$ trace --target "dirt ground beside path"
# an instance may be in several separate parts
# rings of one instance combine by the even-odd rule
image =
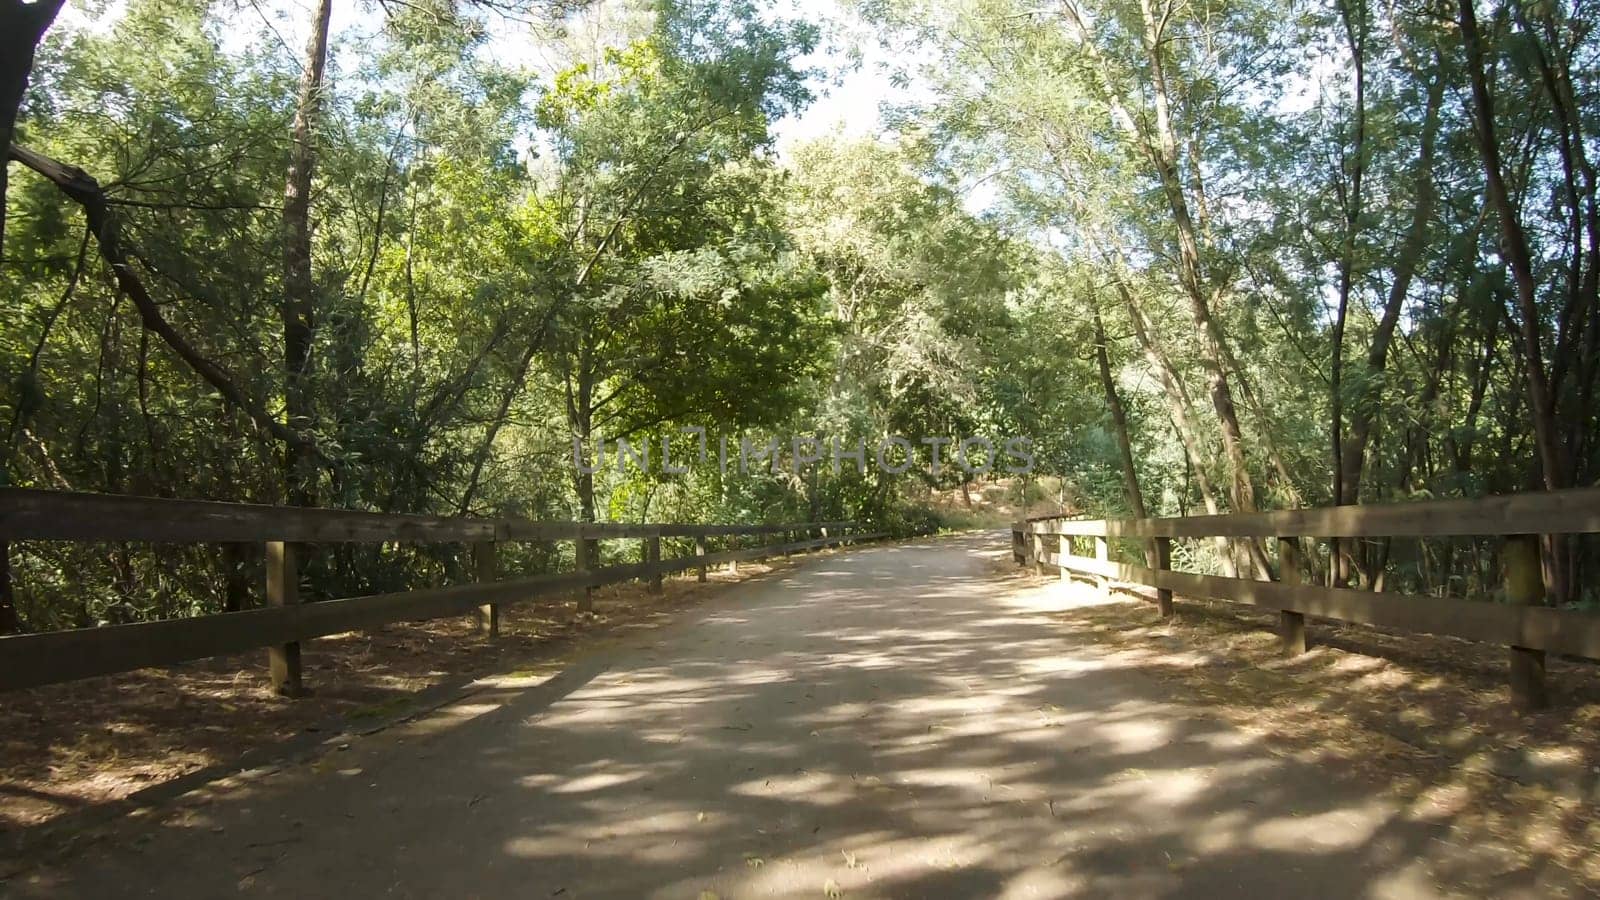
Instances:
[[[245,753],[349,725],[377,724],[405,711],[426,689],[556,658],[579,641],[661,621],[674,610],[697,602],[714,591],[789,564],[780,559],[740,564],[737,575],[715,569],[702,586],[691,576],[666,579],[662,596],[649,594],[642,584],[613,585],[596,591],[594,615],[575,616],[576,596],[552,597],[502,609],[502,638],[493,642],[477,633],[472,616],[391,625],[308,641],[303,658],[308,696],[290,701],[269,691],[264,652],[228,656],[9,693],[0,698],[0,840],[75,812],[103,806],[177,779],[216,768],[227,769]]]
[[[1203,704],[1284,757],[1377,778],[1418,816],[1450,821],[1454,840],[1496,858],[1495,870],[1510,883],[1540,864],[1558,864],[1600,895],[1600,665],[1551,659],[1548,672],[1552,709],[1523,714],[1510,707],[1504,649],[1457,640],[1313,622],[1308,653],[1288,660],[1279,651],[1275,616],[1245,607],[1178,598],[1177,616],[1164,622],[1147,599],[1118,590],[1107,603],[1088,584],[1074,584],[1086,602],[1058,614],[1062,623],[1115,649],[1119,656],[1168,683],[1175,694]],[[996,576],[1030,584],[1042,580],[1005,563],[996,567]]]

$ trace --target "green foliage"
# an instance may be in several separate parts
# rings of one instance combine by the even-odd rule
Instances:
[[[1511,492],[1544,482],[1527,372],[1546,373],[1565,484],[1591,484],[1600,465],[1595,393],[1600,345],[1594,133],[1600,118],[1592,8],[1502,3],[1482,22],[1500,148],[1535,280],[1530,313],[1509,270],[1472,115],[1461,29],[1418,7],[1280,6],[1253,0],[1160,4],[1104,0],[1048,8],[1018,0],[874,0],[858,7],[881,38],[902,48],[918,102],[887,112],[881,137],[823,139],[776,154],[773,124],[809,102],[818,29],[751,2],[679,0],[542,8],[524,33],[475,5],[423,0],[380,8],[335,41],[314,132],[312,349],[305,372],[315,414],[293,425],[318,452],[313,491],[323,505],[393,511],[666,520],[860,518],[900,534],[933,528],[936,499],[972,482],[957,466],[898,477],[825,463],[802,472],[576,472],[572,443],[740,433],[805,434],[873,448],[883,436],[1031,438],[1039,472],[1010,484],[1018,510],[1127,513],[1137,486],[1152,515],[1325,503],[1332,497],[1332,430],[1366,433],[1355,453],[1362,500]],[[301,58],[271,25],[246,42],[233,6],[135,0],[104,27],[57,27],[41,46],[17,142],[92,173],[105,187],[130,264],[175,330],[273,417],[285,418],[284,196]],[[285,444],[233,407],[143,322],[116,286],[78,207],[50,182],[12,165],[0,277],[0,407],[6,484],[271,502],[285,498]],[[190,548],[13,548],[19,606],[32,629],[185,614],[252,600],[259,562]],[[455,548],[335,549],[312,557],[309,593],[324,596],[464,577]],[[1486,555],[1362,550],[1362,564],[1418,589],[1492,582]],[[531,571],[570,563],[571,548],[523,547],[516,564]],[[505,41],[527,41],[547,72],[503,60]],[[1183,549],[1185,564],[1212,571],[1225,563],[1210,545]],[[1359,116],[1351,84],[1357,35],[1365,72]],[[1239,422],[1239,456],[1227,453],[1230,415]]]

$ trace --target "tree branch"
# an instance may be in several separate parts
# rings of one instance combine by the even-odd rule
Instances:
[[[202,355],[162,315],[158,306],[130,264],[120,241],[120,233],[109,201],[99,183],[82,169],[58,161],[35,151],[14,144],[9,147],[9,157],[49,180],[83,209],[89,227],[95,234],[102,257],[111,267],[119,288],[134,301],[144,328],[154,333],[204,380],[231,402],[244,411],[257,426],[284,444],[309,449],[322,455],[311,438],[276,419],[239,387],[227,371]]]

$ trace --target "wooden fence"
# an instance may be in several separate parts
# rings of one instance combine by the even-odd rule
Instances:
[[[884,535],[861,533],[852,521],[746,525],[575,523],[503,518],[451,518],[35,490],[0,488],[0,542],[41,541],[188,543],[251,543],[265,545],[265,606],[243,611],[130,624],[0,637],[0,692],[267,647],[274,689],[291,696],[303,691],[299,641],[388,623],[476,613],[482,631],[497,636],[500,606],[583,589],[580,611],[589,609],[589,591],[598,586],[639,579],[659,593],[663,575],[695,569],[705,582],[707,567],[875,539]],[[339,542],[464,543],[471,547],[472,583],[300,604],[296,545]],[[496,548],[504,542],[574,541],[576,571],[501,580]],[[636,539],[645,542],[645,563],[599,567],[590,548],[600,539]],[[767,538],[763,545],[709,552],[708,537]],[[693,538],[694,555],[662,559],[662,538]]]
[[[1279,629],[1286,654],[1296,655],[1306,650],[1306,616],[1508,646],[1510,650],[1510,684],[1514,702],[1525,709],[1546,706],[1544,683],[1545,655],[1549,652],[1600,660],[1600,614],[1547,607],[1539,536],[1600,533],[1600,487],[1476,499],[1354,506],[1229,515],[1099,520],[1049,518],[1018,522],[1012,527],[1015,559],[1042,573],[1049,566],[1066,578],[1074,574],[1095,578],[1108,590],[1112,580],[1154,588],[1161,615],[1171,616],[1174,593],[1279,610]],[[1321,538],[1439,538],[1457,536],[1496,537],[1503,541],[1505,603],[1343,588],[1306,583],[1302,540]],[[1172,570],[1171,540],[1215,538],[1275,539],[1279,571],[1273,581],[1197,574]],[[1145,566],[1113,560],[1110,540],[1138,539],[1146,550]],[[1072,554],[1070,537],[1093,538],[1094,557]],[[1054,553],[1046,547],[1047,537],[1058,546]]]

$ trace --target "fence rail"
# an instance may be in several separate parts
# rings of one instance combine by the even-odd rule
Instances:
[[[745,525],[666,523],[662,524],[594,523],[503,518],[436,517],[356,511],[14,488],[0,489],[0,541],[43,540],[178,543],[227,543],[281,541],[315,543],[520,541],[776,534],[808,528],[843,528],[854,523],[829,522]]]
[[[289,695],[301,693],[300,641],[388,623],[478,613],[481,630],[497,636],[500,606],[568,592],[585,590],[579,610],[590,608],[589,590],[604,585],[644,579],[659,593],[663,576],[694,569],[705,582],[708,567],[882,538],[846,521],[738,525],[675,523],[645,524],[556,522],[509,518],[453,518],[8,488],[0,490],[0,542],[40,541],[263,544],[266,562],[265,606],[248,610],[177,619],[0,637],[0,692],[257,649],[267,648],[274,689]],[[300,604],[296,545],[352,542],[465,543],[471,547],[472,583]],[[575,541],[577,571],[500,579],[496,549],[500,543]],[[605,539],[643,540],[647,562],[600,567],[591,557],[590,542]],[[709,552],[708,537],[778,537],[759,546]],[[661,559],[661,539],[694,538],[694,555]]]
[[[1600,615],[1547,606],[1539,535],[1600,533],[1600,489],[1586,488],[1467,500],[1431,501],[1229,515],[1139,519],[1095,519],[1043,518],[1013,524],[1013,551],[1016,559],[1040,572],[1055,567],[1064,579],[1073,575],[1093,577],[1108,591],[1113,580],[1153,588],[1162,615],[1171,616],[1174,594],[1279,610],[1279,633],[1286,653],[1294,656],[1306,650],[1306,616],[1508,646],[1513,701],[1526,709],[1547,705],[1544,683],[1545,654],[1549,652],[1600,660]],[[1499,537],[1503,542],[1505,603],[1353,589],[1305,583],[1301,539],[1371,537],[1449,537],[1455,536]],[[1278,569],[1271,581],[1173,571],[1170,544],[1174,538],[1275,538]],[[1110,539],[1141,539],[1145,545],[1145,566],[1112,560]],[[1071,537],[1094,538],[1094,557],[1071,553]],[[1054,553],[1045,546],[1047,537],[1059,543]]]

